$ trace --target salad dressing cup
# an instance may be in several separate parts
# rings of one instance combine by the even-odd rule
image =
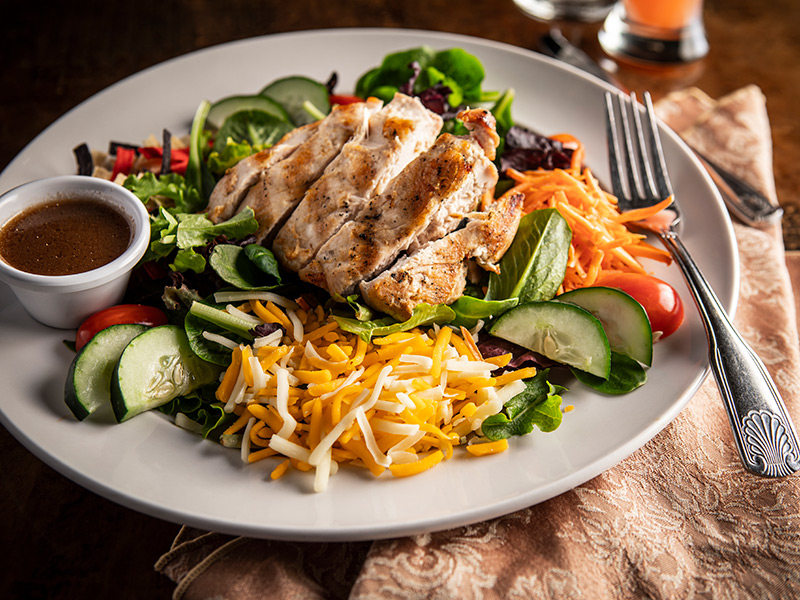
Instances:
[[[127,248],[117,257],[103,265],[86,271],[63,275],[45,275],[32,273],[15,268],[0,255],[0,280],[9,285],[18,299],[33,318],[48,326],[67,329],[76,327],[88,316],[121,300],[125,292],[132,269],[146,252],[150,237],[149,216],[143,203],[133,194],[121,186],[102,179],[84,176],[59,176],[33,181],[9,190],[0,197],[0,231],[15,217],[28,210],[61,200],[84,199],[96,202],[111,208],[123,217],[130,229],[130,238]]]

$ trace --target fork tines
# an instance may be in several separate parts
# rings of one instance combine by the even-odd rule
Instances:
[[[645,118],[643,124],[642,111],[634,91],[628,97],[620,93],[605,92],[605,105],[612,189],[620,199],[626,199],[632,204],[631,208],[650,205],[673,194],[668,176],[650,92],[643,93]]]

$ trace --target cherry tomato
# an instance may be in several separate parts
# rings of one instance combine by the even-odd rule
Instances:
[[[79,327],[76,336],[76,350],[80,350],[99,331],[115,324],[142,324],[150,326],[164,325],[168,322],[166,314],[158,308],[150,306],[135,304],[126,304],[113,306],[95,313],[86,319]]]
[[[673,333],[682,324],[684,317],[684,308],[681,298],[673,287],[667,283],[652,276],[635,273],[609,273],[601,276],[596,285],[618,288],[627,293],[639,302],[644,308],[650,321],[653,332],[661,332],[655,339],[662,339]]]
[[[345,105],[359,102],[363,102],[363,99],[356,96],[348,95],[344,95],[332,94],[328,97],[331,104]]]

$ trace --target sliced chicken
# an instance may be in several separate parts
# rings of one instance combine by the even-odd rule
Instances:
[[[496,167],[492,162],[495,158],[500,139],[496,131],[496,122],[494,117],[487,109],[467,109],[459,113],[458,117],[470,132],[470,139],[483,149],[486,159],[479,159],[474,166],[476,180],[486,185],[482,199],[485,203],[491,201],[498,178]],[[477,208],[474,199],[468,194],[464,194],[459,198],[452,198],[442,204],[431,218],[426,228],[413,239],[406,251],[410,254],[428,242],[440,238],[456,228],[465,214]]]
[[[312,186],[351,140],[361,140],[366,133],[370,117],[380,110],[382,103],[373,99],[367,102],[336,106],[329,115],[322,120],[317,128],[305,142],[283,160],[276,163],[264,170],[258,180],[248,191],[237,212],[249,207],[253,209],[260,228],[255,234],[258,242],[269,242],[275,235]]]
[[[404,251],[412,252],[430,241],[440,238],[457,227],[467,213],[476,209],[482,198],[491,195],[498,179],[497,170],[487,154],[494,156],[494,146],[483,147],[474,132],[465,138],[442,134],[431,148],[412,161],[389,185],[383,193],[373,198],[360,217],[347,223],[321,247],[315,259],[298,273],[302,279],[326,289],[332,294],[345,296],[355,291],[361,281],[370,279],[387,267]],[[488,125],[494,133],[494,119],[486,110],[470,110],[460,115],[470,127],[476,127],[484,137],[483,127]]]
[[[370,117],[367,135],[348,142],[320,179],[314,184],[277,234],[272,247],[273,251],[283,266],[298,272],[313,259],[319,249],[346,223],[359,215],[373,196],[380,193],[416,156],[431,146],[442,127],[442,118],[427,109],[417,99],[398,93],[392,101]]]
[[[401,258],[392,266],[373,279],[360,284],[360,291],[367,304],[401,321],[408,319],[418,304],[450,304],[460,296],[465,288],[467,272],[467,260],[474,258],[483,268],[497,272],[497,263],[513,241],[522,213],[522,195],[517,193],[504,196],[493,203],[483,212],[475,212],[468,215],[466,225],[438,240],[430,242],[413,254]]]
[[[235,214],[242,200],[250,189],[257,181],[263,172],[278,162],[286,158],[313,135],[322,121],[319,121],[297,128],[283,136],[275,145],[239,161],[236,165],[230,168],[215,186],[209,199],[208,210],[209,219],[216,223],[229,219]]]

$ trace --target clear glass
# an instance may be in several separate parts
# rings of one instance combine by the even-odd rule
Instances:
[[[674,64],[693,62],[705,56],[709,49],[702,18],[702,0],[622,0],[616,3],[606,18],[603,27],[597,35],[603,49],[612,56],[636,62]]]
[[[571,21],[591,23],[598,23],[606,17],[614,4],[614,0],[513,0],[514,4],[527,15],[535,19],[546,22],[553,21]]]

